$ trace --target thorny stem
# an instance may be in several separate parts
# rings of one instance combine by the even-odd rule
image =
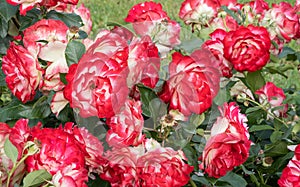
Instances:
[[[22,157],[20,161],[13,164],[15,165],[13,167],[8,174],[7,183],[6,187],[9,187],[10,185],[10,180],[15,171],[20,165],[20,164],[24,162],[25,160],[29,155],[27,154],[23,157]]]
[[[288,128],[288,124],[284,121],[279,118],[271,112],[267,110],[268,109],[259,103],[251,99],[247,98],[243,98],[243,99],[251,102],[255,104],[261,108],[266,112],[272,116],[273,118],[277,120],[283,124]]]

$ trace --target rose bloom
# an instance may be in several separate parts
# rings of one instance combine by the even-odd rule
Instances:
[[[170,77],[163,86],[163,90],[160,94],[160,98],[166,103],[170,103],[169,108],[172,109],[177,109],[186,116],[193,114],[191,113],[201,114],[211,106],[213,98],[215,97],[219,89],[219,71],[213,66],[216,66],[216,62],[213,61],[214,57],[209,51],[205,49],[200,49],[202,50],[197,50],[192,53],[191,56],[184,56],[178,52],[173,53],[172,57],[172,61],[169,66]]]
[[[180,43],[179,36],[180,38],[180,25],[175,21],[170,19],[167,14],[162,8],[161,4],[151,1],[149,2],[140,3],[134,6],[129,10],[128,15],[125,19],[126,22],[132,23],[135,31],[138,35],[143,36],[149,35],[156,44],[161,56],[165,56],[172,48]]]
[[[76,5],[78,2],[78,0],[43,0],[10,0],[6,0],[7,2],[8,3],[15,6],[20,5],[20,14],[24,16],[26,15],[27,11],[31,10],[32,9],[37,6],[44,6],[48,8],[55,6],[59,3],[61,2],[63,3]]]
[[[218,16],[214,18],[210,24],[211,28],[213,28],[213,30],[221,29],[229,31],[236,30],[239,26],[237,22],[233,17],[229,15],[224,11],[223,11],[219,13],[218,12]]]
[[[24,103],[33,99],[41,79],[42,73],[41,69],[38,62],[37,57],[28,51],[27,49],[20,45],[17,45],[11,42],[6,54],[2,60],[2,69],[6,77],[5,79],[8,87],[15,96]]]
[[[11,129],[6,123],[4,123],[0,122],[0,175],[1,181],[2,186],[6,186],[8,181],[7,182],[8,173],[13,167],[13,162],[7,156],[5,153],[4,149],[4,145],[6,140],[9,139],[12,144],[17,148],[18,152],[18,156],[17,161],[19,161],[22,157],[23,150],[28,138],[30,134],[30,130],[28,126],[28,119],[19,119]],[[21,163],[15,171],[11,177],[9,183],[11,184],[8,186],[12,187],[16,184],[20,184],[23,177],[26,171],[25,168],[25,164]]]
[[[189,181],[190,177],[190,173],[192,172],[194,168],[183,161],[187,160],[184,155],[182,151],[174,151],[171,147],[162,148],[164,147],[159,147],[149,151],[144,155],[139,158],[138,163],[138,171],[140,175],[139,177],[141,181],[141,186],[148,186],[171,187],[180,187],[186,185]]]
[[[24,16],[25,14],[26,16],[26,12],[32,9],[38,4],[42,2],[44,0],[21,0],[23,1],[17,0],[6,0],[6,2],[10,4],[15,6],[20,5],[20,14]]]
[[[98,52],[94,54],[85,53],[79,61],[76,73],[74,76],[72,86],[72,103],[73,107],[79,109],[79,113],[82,117],[86,117],[97,116],[101,118],[109,118],[113,116],[118,113],[121,108],[124,104],[127,98],[129,91],[126,83],[126,79],[128,72],[127,67],[123,64],[127,64],[127,52],[122,50],[121,54],[116,53],[117,56],[109,57],[102,53]],[[124,65],[126,67],[121,67]]]
[[[239,8],[243,13],[246,17],[248,23],[256,25],[258,23],[264,18],[265,14],[269,9],[269,7],[268,3],[263,0],[255,0],[244,4],[240,4],[240,6]]]
[[[57,91],[63,90],[64,85],[60,79],[60,73],[68,73],[68,66],[66,61],[64,52],[67,46],[68,41],[67,36],[68,27],[60,20],[46,20],[44,19],[37,22],[33,25],[24,30],[24,34],[23,41],[25,47],[32,53],[37,55],[37,57],[47,62],[43,76],[43,80],[39,86],[39,90],[47,92],[52,90]]]
[[[222,29],[218,29],[211,33],[210,35],[211,39],[206,41],[205,42],[202,46],[203,47],[211,51],[215,57],[221,70],[223,76],[227,77],[231,77],[232,75],[232,65],[228,60],[224,58],[223,53],[224,55],[224,49],[223,40],[227,33],[223,30]]]
[[[91,172],[100,173],[101,171],[101,167],[105,162],[103,158],[103,152],[104,148],[103,148],[102,144],[97,137],[93,136],[86,128],[80,128],[76,126],[75,125],[74,127],[72,123],[66,123],[64,129],[64,131],[74,136],[78,143],[82,149],[82,151],[85,155],[85,163],[88,168],[90,173]]]
[[[145,83],[146,86],[153,88],[155,87],[157,82],[158,82],[159,77],[158,73],[160,69],[160,59],[157,47],[156,47],[149,36],[145,36],[141,38],[134,38],[130,44],[128,48],[129,48],[128,53],[129,51],[128,58],[128,62],[129,73],[127,79],[127,84],[129,88],[131,88],[136,84],[141,82]]]
[[[228,0],[222,1],[224,0],[185,0],[182,4],[180,9],[179,16],[187,25],[191,24],[195,24],[206,25],[211,22],[214,17],[216,17],[217,13],[221,6],[228,6],[230,7],[237,3],[236,2],[235,0]]]
[[[241,72],[246,71],[253,72],[262,69],[262,67],[266,65],[269,60],[270,56],[270,51],[271,43],[268,31],[263,27],[258,27],[251,25],[246,27],[242,26],[238,29],[236,31],[232,31],[228,32],[223,41],[224,45],[224,56],[227,60],[231,62],[236,70]]]
[[[294,157],[290,160],[287,166],[283,169],[282,174],[279,180],[278,181],[278,185],[281,187],[300,187],[300,151],[300,147],[298,144],[295,150],[295,153]]]
[[[141,103],[140,101],[128,100],[127,100],[124,107],[121,109],[120,113],[117,114],[111,118],[108,119],[107,123],[109,127],[109,129],[106,135],[106,140],[109,145],[115,147],[121,147],[133,145],[134,146],[141,144],[144,137],[142,134],[143,127],[144,121],[142,114]]]
[[[87,186],[86,183],[88,180],[88,172],[85,166],[85,155],[83,151],[84,149],[81,144],[79,144],[74,135],[67,132],[61,127],[57,128],[45,128],[41,129],[39,125],[32,128],[31,135],[31,141],[35,141],[39,142],[40,146],[40,151],[33,155],[28,157],[25,161],[27,168],[28,172],[30,172],[41,169],[46,169],[53,177],[53,183],[57,183],[61,184],[60,186],[65,183],[70,184],[77,184],[75,186]]]
[[[275,114],[278,118],[279,116],[283,117],[287,116],[286,113],[288,109],[288,104],[283,104],[283,100],[284,101],[286,97],[282,89],[278,87],[273,83],[271,82],[267,82],[264,86],[255,92],[259,97],[259,102],[264,105],[270,104],[269,105],[271,106],[269,108],[271,112]],[[279,108],[272,112],[272,108],[276,108],[277,107],[282,107],[280,108]]]
[[[299,27],[300,25],[299,21],[299,17],[297,14],[297,9],[287,2],[281,2],[278,4],[273,4],[271,9],[270,9],[266,12],[261,24],[262,25],[266,27],[270,33],[272,40],[277,35],[282,37],[283,38],[288,42],[293,38],[294,38],[299,31]]]
[[[233,103],[226,104],[225,102],[223,108],[219,108],[221,113],[221,115],[213,125],[211,132],[211,136],[208,140],[206,144],[201,158],[202,162],[199,167],[205,171],[210,177],[219,178],[225,175],[229,171],[233,170],[233,168],[240,165],[246,161],[249,155],[249,151],[251,142],[249,139],[249,134],[247,128],[247,119],[245,115],[240,113],[240,109]]]
[[[104,158],[108,161],[104,168],[104,172],[100,174],[100,177],[105,180],[109,181],[111,186],[114,187],[133,187],[140,186],[139,177],[136,168],[137,161],[139,156],[143,154],[144,150],[142,145],[135,147],[111,148],[113,149],[105,152]]]
[[[103,174],[100,175],[101,178],[110,182],[113,187],[124,187],[149,186],[176,187],[183,186],[189,182],[190,174],[193,170],[193,167],[185,163],[186,159],[182,151],[175,151],[171,148],[167,147],[161,147],[159,143],[152,139],[146,139],[143,144],[133,147],[114,148],[110,151],[106,151],[105,157],[108,162]]]

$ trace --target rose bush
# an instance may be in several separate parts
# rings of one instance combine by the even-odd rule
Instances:
[[[171,17],[160,3],[151,1],[138,3],[128,10],[128,16],[124,15],[124,24],[111,23],[97,33],[91,30],[92,24],[89,9],[73,0],[27,1],[0,0],[0,59],[1,63],[0,82],[0,185],[4,187],[17,186],[164,186],[168,187],[181,186],[297,186],[299,182],[300,161],[300,97],[299,70],[300,5],[298,0],[295,4],[284,2],[270,5],[263,0],[256,0],[241,4],[233,0],[184,0],[177,12],[180,19]]]

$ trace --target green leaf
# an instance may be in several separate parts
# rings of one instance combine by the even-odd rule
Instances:
[[[228,172],[225,176],[218,179],[218,181],[223,181],[228,183],[233,187],[246,187],[247,185],[247,183],[245,179],[239,175],[234,173],[235,172]]]
[[[281,140],[282,136],[283,133],[279,131],[275,131],[271,134],[270,139],[272,143],[274,143],[280,140]]]
[[[283,47],[283,48],[281,52],[278,56],[280,58],[284,58],[291,54],[295,54],[296,53],[295,50],[287,46]]]
[[[210,183],[206,178],[202,176],[192,175],[192,180],[200,183],[206,186],[211,186]]]
[[[249,85],[251,90],[253,93],[257,90],[261,88],[261,87],[265,85],[265,81],[263,75],[262,76],[261,71],[258,71],[254,72],[248,72],[246,77],[246,81],[248,85]]]
[[[0,36],[0,54],[4,54],[2,55],[6,54],[8,47],[9,49],[10,43],[10,41],[13,39],[9,36],[4,37],[6,38],[1,38]]]
[[[65,55],[68,66],[72,65],[73,64],[78,63],[78,62],[82,56],[85,52],[86,49],[85,48],[84,44],[83,44],[80,42],[73,40],[67,44],[67,47],[65,51]]]
[[[274,128],[268,125],[254,125],[250,127],[249,132],[261,131],[266,130],[274,130]]]
[[[13,145],[9,139],[10,138],[7,138],[4,144],[4,150],[7,157],[11,159],[14,164],[16,164],[18,156],[18,152],[17,148]]]
[[[230,10],[227,6],[221,6],[222,9],[233,18],[237,21],[239,25],[242,23],[242,20],[236,15],[234,11]]]
[[[39,98],[38,101],[35,102],[32,109],[32,120],[33,118],[42,119],[48,117],[51,113],[51,112],[50,106],[47,101],[47,96],[43,96]]]
[[[29,105],[25,105],[20,102],[17,98],[14,98],[9,104],[1,108],[0,113],[0,120],[1,122],[5,122],[11,120],[18,119],[23,117],[26,118],[30,118],[31,116],[32,108],[33,107]]]
[[[88,35],[85,31],[81,30],[79,30],[78,35],[79,33],[79,38],[77,39],[85,39],[89,36]]]
[[[229,101],[230,97],[230,95],[229,91],[226,87],[221,89],[220,89],[217,95],[214,99],[215,104],[219,106],[223,105],[224,103]]]
[[[20,27],[19,30],[22,31],[34,24],[38,21],[42,19],[41,15],[41,11],[35,8],[29,11],[27,11],[26,16],[20,16],[19,18],[21,25],[20,23]]]
[[[194,170],[197,171],[198,169],[198,158],[197,153],[190,144],[187,144],[183,149],[183,151],[186,157],[187,157],[187,161],[189,165],[194,166]]]
[[[51,180],[52,178],[51,174],[46,171],[45,169],[40,169],[42,170],[38,170],[31,172],[27,175],[25,177],[23,180],[23,187],[36,187],[40,186],[47,181]]]
[[[79,15],[72,13],[68,13],[58,12],[54,10],[51,10],[51,11],[47,13],[46,18],[51,19],[60,20],[62,21],[69,27],[75,26],[79,28],[79,27],[83,26],[83,23],[81,17]]]
[[[274,157],[286,155],[289,151],[287,148],[287,143],[283,141],[278,141],[276,142],[265,146],[265,155],[267,156]]]
[[[150,103],[156,98],[158,98],[154,91],[153,91],[149,88],[142,85],[138,85],[138,88],[140,92],[140,96],[142,103],[142,110],[144,115],[148,117],[152,117],[150,106]]]
[[[5,75],[2,70],[2,68],[0,68],[0,86],[6,86]]]
[[[0,16],[0,36],[1,38],[5,38],[7,36],[8,28],[8,22],[7,22],[2,18]]]
[[[167,105],[158,98],[156,98],[152,99],[149,103],[149,110],[154,123],[157,124],[158,124],[162,116],[166,115],[167,113]]]
[[[0,0],[0,16],[7,22],[16,14],[18,10],[18,6],[14,6],[7,3],[6,0]]]
[[[177,47],[182,50],[183,50],[188,53],[192,53],[194,50],[199,48],[203,42],[204,41],[199,38],[192,38],[194,39],[186,40],[182,41],[180,45]]]

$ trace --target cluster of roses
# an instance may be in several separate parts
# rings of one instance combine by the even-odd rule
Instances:
[[[46,95],[51,91],[56,91],[51,107],[53,113],[59,113],[60,107],[62,92],[65,86],[60,79],[60,75],[68,72],[69,68],[65,56],[65,52],[68,42],[69,29],[61,20],[42,19],[24,30],[21,35],[15,37],[15,42],[11,42],[6,54],[2,60],[2,69],[6,77],[6,82],[8,87],[15,96],[24,103],[25,103],[34,99],[37,90]],[[57,6],[56,11],[71,12],[80,15],[85,25],[80,29],[84,30],[88,35],[91,31],[92,23],[89,10],[83,4],[79,7],[73,6],[69,7],[63,6]]]
[[[203,44],[211,51],[219,61],[223,76],[232,77],[232,67],[236,70],[241,72],[246,71],[253,72],[259,70],[266,65],[270,57],[270,50],[274,55],[278,55],[282,50],[284,44],[289,43],[292,39],[297,40],[300,36],[300,24],[298,11],[300,10],[299,1],[293,6],[285,1],[278,4],[273,4],[270,9],[268,3],[263,0],[257,0],[242,4],[238,3],[234,0],[227,1],[219,0],[185,0],[182,4],[179,15],[184,22],[194,28],[210,27],[214,31],[209,35],[212,37]],[[232,17],[233,13],[236,17]]]
[[[36,170],[44,169],[52,175],[52,179],[44,182],[54,186],[87,186],[88,177],[93,177],[96,173],[102,178],[111,182],[111,186],[147,186],[151,185],[168,186],[182,186],[187,183],[189,179],[189,175],[193,168],[184,162],[185,157],[181,151],[175,151],[171,148],[162,148],[159,143],[152,139],[148,139],[138,146],[134,147],[114,148],[104,154],[102,143],[86,129],[75,126],[70,122],[57,128],[42,128],[41,122],[32,128],[28,127],[28,119],[19,119],[12,128],[4,123],[0,123],[0,151],[1,155],[0,160],[1,185],[6,186],[12,186],[15,184],[20,184],[26,172],[32,172]],[[5,149],[5,142],[9,140],[17,149],[19,154],[15,162],[21,162],[13,169],[16,165],[6,154]],[[33,148],[35,151],[28,151]]]
[[[68,4],[75,5],[79,4],[78,3],[78,0],[40,0],[35,1],[29,0],[25,0],[21,1],[17,0],[7,0],[8,3],[15,6],[20,5],[19,11],[20,9],[20,15],[26,15],[27,11],[29,11],[35,7],[42,8],[42,7],[48,9],[55,9],[55,8],[60,6],[67,7]]]
[[[94,40],[87,39],[83,41],[86,51],[77,63],[68,66],[65,56],[65,50],[69,41],[70,29],[59,20],[41,20],[23,31],[22,36],[15,38],[19,44],[12,42],[2,63],[2,67],[8,87],[16,97],[24,103],[33,99],[38,89],[44,94],[55,91],[51,106],[53,113],[58,114],[68,104],[83,118],[93,117],[104,118],[108,129],[105,137],[110,149],[105,152],[99,140],[82,128],[74,127],[69,123],[56,129],[41,128],[39,125],[31,129],[27,127],[26,119],[20,121],[11,129],[18,128],[18,123],[24,123],[22,138],[18,143],[8,136],[15,146],[22,146],[25,142],[38,140],[41,146],[39,152],[27,158],[24,166],[29,172],[43,168],[53,175],[52,184],[72,184],[84,187],[90,173],[96,173],[103,179],[108,180],[112,186],[182,186],[188,183],[193,167],[187,164],[184,154],[169,147],[162,147],[157,141],[147,138],[143,132],[144,124],[140,88],[145,87],[152,89],[162,101],[168,104],[168,110],[176,110],[184,115],[184,121],[192,114],[201,114],[210,108],[219,90],[221,77],[231,77],[234,69],[241,72],[246,71],[253,72],[259,70],[267,64],[270,58],[270,51],[277,54],[281,51],[283,43],[299,38],[299,15],[297,15],[298,6],[293,7],[287,3],[282,3],[271,8],[264,1],[258,0],[244,4],[239,4],[234,1],[202,0],[203,1],[185,0],[182,5],[179,15],[185,22],[195,27],[210,26],[215,29],[208,41],[188,55],[181,51],[173,52],[168,63],[166,80],[162,80],[161,73],[166,70],[161,65],[163,60],[168,60],[168,53],[180,44],[180,25],[170,18],[159,3],[147,2],[135,5],[129,12],[125,20],[132,24],[134,33],[122,27],[115,27],[110,30],[101,30]],[[200,168],[211,177],[218,178],[245,162],[249,155],[250,143],[246,117],[234,103],[226,103],[219,108],[221,115],[213,125],[210,136],[200,159]],[[277,115],[284,115],[287,107],[281,103],[285,98],[284,93],[271,82],[256,92],[260,97],[260,102],[268,102],[274,107],[283,106],[283,110]],[[242,26],[222,9],[223,4],[237,14],[237,19],[243,20],[246,25]],[[85,24],[89,26],[89,12],[81,15]],[[64,7],[55,1],[56,10],[63,11]],[[61,81],[61,74],[66,74],[66,84]],[[26,3],[19,8],[26,12]],[[273,48],[270,41],[274,41],[278,44]],[[33,4],[41,7],[45,4]],[[75,9],[67,10],[75,12]],[[21,154],[23,147],[19,150]]]

